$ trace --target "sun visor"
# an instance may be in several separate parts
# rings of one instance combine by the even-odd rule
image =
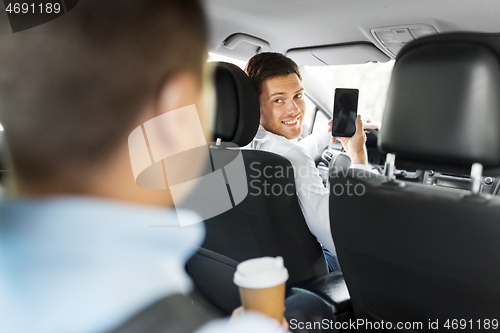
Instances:
[[[371,62],[386,62],[390,60],[390,58],[371,43],[356,43],[354,44],[342,44],[308,48],[292,49],[289,50],[286,55],[291,58],[300,66],[338,65],[353,64],[361,64]]]

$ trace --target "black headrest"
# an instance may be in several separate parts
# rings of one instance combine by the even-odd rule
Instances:
[[[383,151],[396,154],[396,163],[401,166],[423,168],[455,172],[469,172],[473,162],[481,163],[487,169],[500,167],[500,39],[492,34],[466,33],[452,33],[421,38],[405,46],[398,56],[392,74],[379,139],[379,146]]]
[[[228,63],[220,62],[216,64],[215,73],[215,85],[217,98],[216,115],[214,135],[215,139],[219,138],[225,142],[231,142],[239,146],[244,146],[251,142],[258,130],[260,115],[260,109],[257,95],[250,79],[239,67]]]

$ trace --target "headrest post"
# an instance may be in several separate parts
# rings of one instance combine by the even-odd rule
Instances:
[[[482,174],[483,168],[482,164],[478,163],[474,163],[471,168],[471,191],[473,195],[476,195],[480,193],[480,189]]]
[[[216,146],[220,146],[221,144],[221,138],[217,138],[216,141]]]
[[[394,154],[390,153],[389,152],[386,156],[386,160],[384,168],[384,175],[391,181],[395,179],[395,160],[396,156]]]

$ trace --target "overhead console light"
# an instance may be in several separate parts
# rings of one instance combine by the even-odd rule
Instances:
[[[426,24],[415,24],[413,25],[405,25],[376,28],[371,29],[371,33],[378,43],[380,48],[386,52],[391,58],[395,58],[404,45],[418,38],[439,33],[437,31],[433,26]]]

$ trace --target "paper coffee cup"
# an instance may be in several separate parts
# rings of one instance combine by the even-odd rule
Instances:
[[[284,315],[285,283],[288,278],[288,271],[284,266],[283,257],[264,257],[247,260],[239,264],[233,278],[233,282],[238,286],[243,307],[247,310],[252,310],[257,311],[274,318],[281,322]]]

